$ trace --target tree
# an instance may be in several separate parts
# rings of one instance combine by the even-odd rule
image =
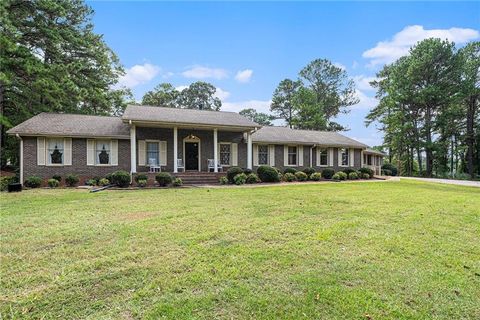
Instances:
[[[215,97],[216,89],[212,84],[204,82],[199,81],[193,83],[187,88],[181,91],[178,99],[180,107],[190,109],[209,110],[213,110],[217,111],[220,110],[222,104],[220,99],[217,97]]]
[[[323,106],[319,105],[317,101],[315,93],[309,88],[301,87],[296,94],[294,98],[294,104],[296,111],[297,109],[295,116],[292,121],[294,127],[299,129],[318,130],[327,130],[327,121],[325,117],[325,113],[323,111]]]
[[[248,108],[240,111],[239,114],[263,126],[271,126],[272,122],[271,121],[275,119],[275,117],[271,115],[265,113],[259,112],[252,108]]]
[[[270,107],[270,111],[279,119],[284,119],[289,127],[292,128],[293,124],[293,119],[295,115],[295,111],[294,102],[295,96],[301,86],[301,82],[288,79],[283,79],[279,84],[275,90],[272,98],[272,102]]]
[[[154,89],[145,93],[142,99],[142,104],[145,105],[157,106],[166,107],[170,107],[174,108],[178,106],[178,100],[180,92],[175,89],[172,84],[168,83],[162,83],[157,85]]]

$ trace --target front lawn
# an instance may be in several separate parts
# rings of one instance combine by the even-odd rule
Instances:
[[[436,318],[443,319],[480,319],[480,189],[409,181],[368,183],[330,183],[249,188],[203,188],[123,191],[109,191],[92,194],[82,190],[32,190],[16,194],[1,194],[1,270],[0,318],[65,319],[134,319],[138,318],[201,319],[400,319]]]

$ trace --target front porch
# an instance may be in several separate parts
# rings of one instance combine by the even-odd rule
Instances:
[[[190,171],[186,171],[188,172],[170,173],[174,177],[182,179],[183,185],[215,185],[219,184],[220,177],[225,176],[227,172],[206,172]],[[155,177],[158,173],[147,172],[146,174],[148,178],[146,183],[150,186],[154,186],[156,183]]]

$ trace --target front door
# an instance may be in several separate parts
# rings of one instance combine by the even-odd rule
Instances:
[[[199,158],[198,150],[199,150],[197,142],[185,142],[185,169],[188,170],[198,170],[198,156]]]

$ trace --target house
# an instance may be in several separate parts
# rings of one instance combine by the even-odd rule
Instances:
[[[128,106],[122,117],[114,117],[70,114],[40,113],[6,132],[20,138],[20,176],[22,183],[26,177],[33,175],[48,179],[55,175],[77,174],[82,180],[105,175],[117,170],[124,170],[132,173],[165,171],[175,173],[182,171],[216,172],[236,166],[255,170],[260,165],[274,166],[282,170],[287,167],[301,168],[312,167],[317,169],[332,168],[336,171],[349,168],[371,167],[379,175],[384,154],[370,149],[366,145],[335,132],[296,130],[284,127],[263,127],[234,112],[210,111],[143,106]]]

